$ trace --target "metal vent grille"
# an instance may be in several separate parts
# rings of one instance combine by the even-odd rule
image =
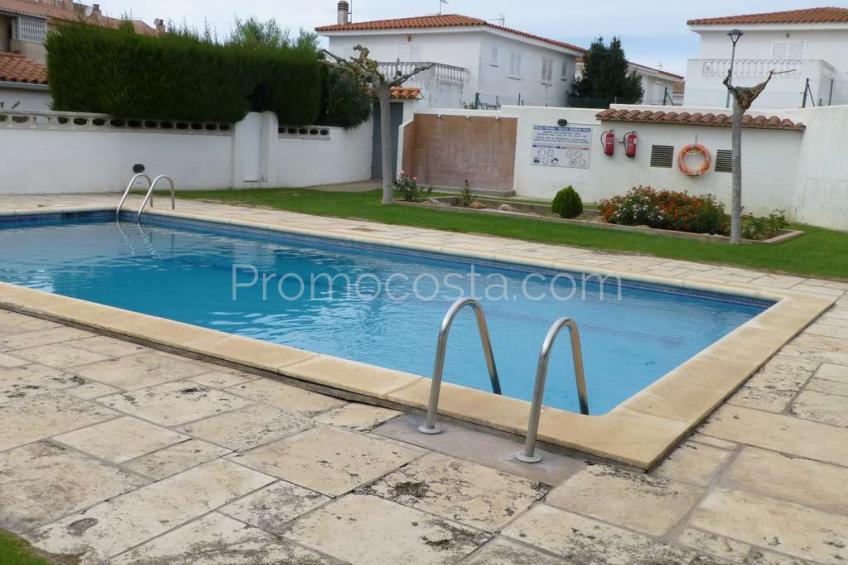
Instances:
[[[732,164],[733,154],[732,150],[717,150],[716,155],[715,172],[726,172],[730,173],[733,169]]]
[[[674,147],[665,145],[652,145],[650,164],[651,167],[671,168],[673,166],[674,156]]]

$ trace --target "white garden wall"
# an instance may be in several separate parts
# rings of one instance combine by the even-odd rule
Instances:
[[[420,113],[469,116],[473,119],[493,119],[497,117],[516,117],[518,121],[513,188],[518,196],[550,200],[564,186],[573,185],[588,203],[624,193],[633,186],[644,185],[699,194],[712,194],[729,206],[732,181],[732,173],[715,171],[715,161],[717,150],[731,150],[731,129],[724,127],[597,121],[595,109],[526,107],[504,107],[500,112],[486,113],[462,110],[425,110]],[[848,161],[844,155],[848,140],[848,105],[820,108],[759,112],[791,119],[807,126],[804,131],[745,128],[743,134],[743,204],[747,212],[763,215],[779,208],[796,221],[848,231]],[[590,129],[588,157],[585,169],[534,164],[534,126],[557,126],[560,120],[567,120],[569,127]],[[689,143],[700,143],[710,150],[714,163],[707,174],[696,177],[685,176],[678,168],[676,158],[681,148]],[[618,141],[628,131],[637,131],[638,147],[636,158],[626,158],[623,144],[617,143],[615,156],[609,157],[602,152],[601,133],[614,128]],[[656,144],[674,146],[675,160],[671,168],[651,167],[651,147]],[[699,112],[696,108],[637,107],[642,110]]]
[[[370,180],[371,176],[373,122],[369,119],[366,123],[348,130],[336,127],[283,128],[284,132],[280,134],[277,146],[278,159],[277,181],[280,186],[300,187]],[[294,129],[294,133],[288,133],[290,129]]]
[[[172,177],[179,189],[197,189],[296,186],[305,186],[366,180],[370,177],[371,151],[371,122],[348,132],[340,128],[306,128],[307,134],[291,136],[281,133],[274,113],[252,113],[233,127],[228,125],[151,121],[141,122],[115,121],[104,115],[54,112],[0,112],[0,153],[3,165],[0,177],[0,194],[114,192],[123,191],[136,163],[143,164],[150,175],[166,174]],[[318,142],[309,132],[327,132]]]

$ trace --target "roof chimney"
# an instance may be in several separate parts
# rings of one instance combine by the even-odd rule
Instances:
[[[157,32],[157,33],[162,34],[166,33],[166,27],[164,19],[158,18],[154,20],[154,25]]]
[[[350,22],[350,6],[347,0],[340,0],[338,3],[338,24],[342,25],[346,24]]]
[[[92,7],[92,15],[96,17],[98,17],[102,14],[100,4],[93,4]]]

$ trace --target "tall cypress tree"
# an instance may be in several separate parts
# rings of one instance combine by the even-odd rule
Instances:
[[[600,37],[594,41],[583,57],[583,71],[580,79],[575,80],[568,101],[571,106],[584,107],[607,108],[613,103],[637,103],[642,100],[644,93],[640,78],[634,71],[630,71],[620,39],[615,36],[607,47],[603,39]]]

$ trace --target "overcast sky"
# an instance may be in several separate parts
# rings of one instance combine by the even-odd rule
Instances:
[[[697,35],[688,31],[684,22],[691,18],[785,10],[826,5],[848,6],[847,1],[821,0],[811,2],[803,0],[714,0],[704,4],[694,1],[672,2],[665,0],[639,0],[628,2],[620,0],[596,0],[576,2],[572,0],[451,0],[443,9],[444,13],[456,13],[487,19],[505,17],[507,26],[588,47],[593,37],[620,35],[629,60],[651,66],[661,65],[668,71],[684,74],[686,59],[697,56]],[[283,26],[295,31],[301,28],[310,30],[319,25],[336,23],[336,0],[131,0],[100,0],[104,11],[113,16],[128,14],[151,23],[157,17],[180,24],[187,23],[193,27],[202,27],[205,21],[222,35],[227,35],[235,15],[243,18],[254,16],[264,19],[274,18]],[[351,0],[355,21],[435,14],[439,8],[439,0]]]

